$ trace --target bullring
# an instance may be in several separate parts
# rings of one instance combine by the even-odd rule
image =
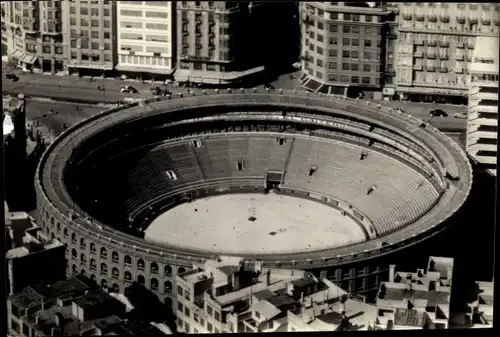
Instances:
[[[238,254],[249,262],[261,259],[266,266],[307,269],[325,274],[356,293],[376,288],[388,266],[367,267],[380,257],[421,241],[439,231],[466,200],[472,184],[471,167],[465,154],[453,141],[430,125],[412,117],[376,104],[333,96],[322,96],[289,91],[268,92],[248,89],[234,92],[216,91],[154,99],[103,112],[65,131],[46,151],[37,170],[36,181],[38,220],[46,233],[66,243],[69,273],[85,272],[101,284],[121,289],[133,280],[143,283],[169,304],[175,299],[172,293],[176,273],[192,267],[192,263],[219,257],[214,251],[173,246],[144,240],[144,232],[152,221],[162,213],[180,204],[204,197],[230,193],[266,193],[310,199],[331,206],[363,228],[366,238],[361,242],[326,249],[272,254]],[[369,280],[357,283],[358,278]]]

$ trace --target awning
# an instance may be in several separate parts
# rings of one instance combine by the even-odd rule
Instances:
[[[197,83],[216,84],[220,84],[237,80],[250,75],[256,74],[263,71],[265,68],[264,66],[260,66],[254,68],[239,72],[216,72],[199,70],[195,70],[177,69],[174,75],[176,81],[183,82],[187,81]]]
[[[25,53],[21,56],[20,60],[21,62],[29,64],[34,64],[38,57],[38,56],[29,53]]]
[[[158,74],[169,75],[173,73],[174,69],[162,68],[149,68],[143,67],[145,68],[125,65],[118,65],[114,68],[119,71],[125,71],[143,73]]]
[[[23,56],[23,52],[17,49],[9,56],[12,58],[18,59],[18,60]]]

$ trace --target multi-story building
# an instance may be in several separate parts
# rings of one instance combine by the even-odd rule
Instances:
[[[161,78],[161,75],[170,75],[174,69],[175,46],[174,41],[175,26],[176,22],[174,18],[175,12],[175,3],[170,1],[117,1],[117,49],[118,57],[116,69],[121,73],[135,77],[140,76],[145,77],[147,73]]]
[[[499,38],[487,37],[477,37],[476,43],[473,54],[473,59],[470,65],[471,82],[469,92],[469,108],[467,128],[466,148],[469,155],[483,168],[489,173],[496,176],[497,152],[498,120],[499,48]]]
[[[2,56],[14,59],[18,64],[26,70],[41,71],[55,73],[64,71],[66,64],[66,59],[64,53],[64,49],[62,29],[62,1],[56,0],[52,1],[16,1],[2,2],[1,8],[2,10]]]
[[[395,26],[396,15],[391,8],[379,3],[313,2],[304,2],[300,4],[301,26],[301,62],[302,72],[300,79],[303,86],[309,90],[330,94],[345,94],[358,96],[360,92],[368,97],[380,97],[386,76],[390,79],[394,71],[392,63],[386,64],[386,49],[389,44],[388,39],[394,40],[396,35]],[[392,51],[388,56],[392,61]]]
[[[493,309],[494,287],[494,282],[486,282],[478,281],[474,283],[475,287],[474,292],[475,296],[475,300],[471,303],[468,304],[470,308],[469,317],[469,323],[472,328],[493,328]]]
[[[116,1],[93,1],[74,0],[63,2],[63,11],[64,15],[63,26],[64,39],[66,49],[65,54],[68,59],[68,70],[70,74],[75,73],[82,75],[102,75],[112,72],[116,63],[116,45],[117,41],[116,34]]]
[[[242,81],[250,81],[254,78],[262,76],[267,65],[289,51],[283,47],[283,41],[290,41],[289,37],[278,36],[274,27],[279,26],[284,22],[290,23],[287,17],[293,17],[294,3],[277,3],[262,1],[245,2],[201,1],[178,1],[177,6],[177,51],[177,62],[175,76],[176,81],[217,85],[225,85]]]
[[[498,39],[500,22],[499,4],[490,3],[438,3],[432,2],[412,3],[406,2],[400,4],[398,27],[399,32],[395,59],[396,69],[396,90],[399,97],[403,100],[460,104],[467,104],[467,99],[470,82],[470,68],[473,57],[473,50],[478,36],[489,36]]]
[[[381,283],[375,305],[382,311],[374,325],[375,329],[448,329],[450,314],[450,300],[454,260],[450,258],[436,257],[431,256],[426,270],[422,269],[417,269],[416,273],[395,271],[395,265],[390,265],[390,272],[389,281]]]

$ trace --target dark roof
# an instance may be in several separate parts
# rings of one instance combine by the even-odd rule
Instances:
[[[264,289],[264,290],[259,291],[253,294],[258,300],[261,300],[268,299],[268,298],[276,296],[276,293],[275,293],[268,289]]]
[[[132,320],[128,320],[120,323],[113,327],[112,331],[118,335],[140,335],[145,334],[148,336],[165,336],[165,334],[161,331],[155,327],[148,323]]]
[[[433,291],[411,290],[407,289],[403,289],[387,288],[385,293],[384,299],[389,300],[415,300],[422,299],[428,301],[428,306],[433,306],[445,304],[449,304],[448,297],[449,293],[445,292]]]
[[[398,308],[395,313],[394,323],[395,325],[410,326],[417,327],[421,327],[425,324],[424,313],[413,309],[402,309]]]
[[[99,329],[105,333],[113,326],[122,321],[123,320],[118,317],[119,316],[113,315],[98,320],[94,322],[94,326]]]
[[[239,271],[240,268],[238,266],[234,266],[228,265],[230,266],[223,266],[218,268],[221,272],[229,276],[234,274]]]
[[[42,302],[43,297],[31,287],[26,287],[16,294],[9,296],[11,303],[22,309],[33,307],[37,305],[41,305],[43,301]]]
[[[81,295],[91,288],[88,285],[77,278],[73,277],[66,280],[59,281],[49,285],[43,285],[35,286],[34,289],[41,295],[46,298],[50,299],[54,299],[64,295],[67,299],[68,295],[76,297]]]
[[[88,292],[86,295],[74,300],[74,303],[83,308],[91,307],[97,305],[103,304],[106,302],[114,301],[118,301],[106,292],[102,290],[93,290],[95,291]]]
[[[279,308],[283,306],[295,303],[297,302],[294,299],[287,295],[281,295],[279,296],[272,297],[267,299],[267,301],[276,307]]]
[[[306,287],[310,285],[316,284],[315,280],[314,280],[311,278],[300,278],[302,279],[295,280],[291,282],[294,286],[298,288],[302,288]]]

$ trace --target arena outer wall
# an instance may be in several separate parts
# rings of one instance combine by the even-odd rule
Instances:
[[[472,170],[466,155],[455,142],[429,124],[422,127],[423,122],[409,115],[366,101],[358,101],[343,97],[281,90],[272,93],[262,90],[243,90],[205,92],[182,96],[155,98],[102,112],[68,129],[53,142],[44,154],[38,167],[35,179],[37,198],[37,221],[47,235],[58,238],[67,245],[68,273],[86,272],[100,284],[122,289],[132,281],[138,279],[151,289],[169,306],[175,305],[175,276],[197,263],[218,257],[204,252],[186,252],[158,245],[120,232],[96,221],[89,221],[86,214],[75,214],[75,209],[79,209],[70,198],[65,188],[62,177],[62,168],[68,159],[60,155],[62,147],[70,147],[74,141],[81,141],[82,130],[90,130],[126,120],[136,119],[150,115],[196,107],[241,104],[255,105],[266,104],[285,109],[289,106],[335,110],[336,116],[340,113],[400,131],[410,142],[418,142],[436,156],[436,161],[442,164],[442,178],[446,183],[446,176],[460,179],[461,188],[445,203],[439,203],[434,208],[439,208],[438,217],[413,223],[392,234],[354,245],[331,250],[299,254],[261,257],[264,265],[269,267],[306,269],[327,277],[355,293],[371,293],[385,277],[389,265],[384,257],[391,256],[395,252],[424,240],[446,227],[447,220],[461,207],[467,198],[472,184]],[[92,256],[98,263],[90,268],[88,262]],[[68,229],[70,235],[63,236],[63,229]],[[251,265],[253,257],[244,257]],[[76,258],[69,252],[77,250]],[[100,269],[105,262],[105,270]]]

